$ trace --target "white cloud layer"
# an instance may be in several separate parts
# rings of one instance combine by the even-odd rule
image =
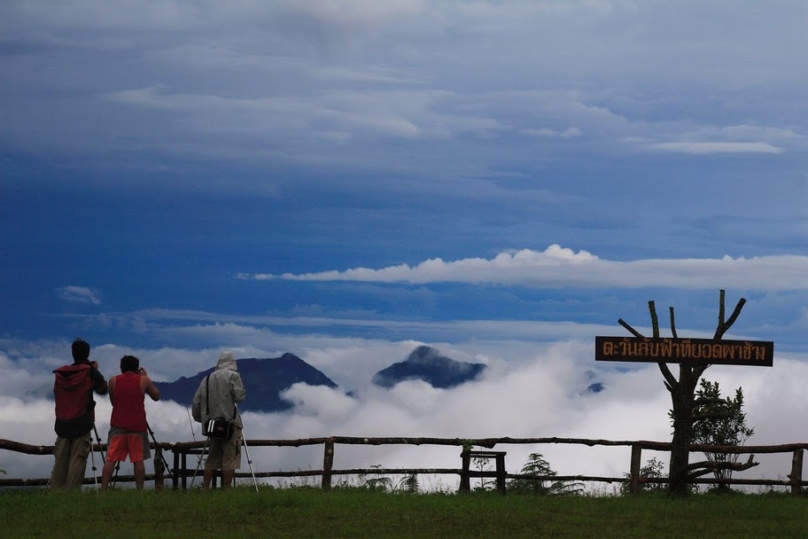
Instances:
[[[762,291],[799,290],[808,289],[808,257],[799,255],[764,256],[750,258],[725,256],[719,259],[656,259],[629,261],[604,260],[586,251],[575,251],[552,244],[543,252],[526,249],[513,252],[502,252],[492,259],[472,258],[446,262],[440,258],[430,259],[413,266],[405,264],[377,269],[359,268],[300,274],[240,274],[239,277],[263,280],[275,278],[304,281],[350,281],[428,283],[443,282],[488,283],[541,287],[575,286],[588,288],[611,287],[630,288],[653,287],[668,287],[686,289],[719,289],[725,287]]]
[[[327,373],[337,367],[353,373],[356,398],[347,397],[343,391],[297,384],[284,394],[295,406],[294,413],[272,414],[245,413],[245,429],[248,439],[289,439],[334,436],[384,437],[388,436],[481,438],[486,437],[564,437],[597,439],[669,441],[671,429],[667,415],[671,403],[656,365],[632,365],[631,371],[602,367],[593,362],[590,345],[580,341],[563,341],[535,347],[530,355],[517,348],[502,348],[498,357],[468,357],[472,342],[444,352],[457,357],[489,363],[484,378],[451,390],[436,389],[421,382],[404,382],[388,390],[369,385],[370,375],[379,365],[363,364],[362,356],[353,346],[311,349],[301,356]],[[808,380],[808,364],[779,354],[772,368],[712,366],[705,377],[717,381],[727,396],[739,385],[744,390],[748,425],[756,429],[748,444],[761,445],[803,441],[808,433],[801,415],[808,403],[804,388]],[[31,343],[26,360],[10,360],[6,352],[0,354],[0,429],[1,437],[39,446],[53,444],[53,403],[40,397],[43,386],[52,381],[49,367],[56,363],[53,357],[54,343]],[[619,477],[629,469],[630,449],[551,444],[540,446],[506,446],[508,470],[518,472],[531,452],[541,452],[559,474],[579,474]],[[459,448],[422,446],[336,446],[335,468],[398,467],[459,467]],[[170,402],[147,403],[148,419],[158,441],[189,441],[200,436],[198,426],[190,423],[186,409]],[[251,448],[255,470],[320,469],[323,450],[321,446],[294,448]],[[128,350],[156,365],[161,361],[190,374],[208,366],[214,350]],[[11,477],[47,477],[52,458],[3,452],[0,461]],[[759,457],[761,465],[741,474],[747,478],[783,478],[790,469],[791,454]],[[359,348],[372,356],[381,350],[408,350],[414,343],[366,342]],[[97,427],[101,436],[106,437],[110,407],[107,398],[99,398]],[[432,486],[457,484],[455,476],[423,480]],[[603,383],[606,390],[595,394],[584,391],[594,381]],[[102,370],[108,375],[115,374],[111,362],[102,360]],[[666,462],[664,453],[646,452],[644,460],[655,457]],[[260,354],[259,350],[243,350],[239,356]],[[600,483],[595,487],[611,493],[611,487]]]

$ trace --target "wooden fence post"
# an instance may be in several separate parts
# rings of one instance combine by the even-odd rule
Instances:
[[[798,496],[801,494],[802,488],[803,458],[804,449],[797,449],[793,451],[792,462],[792,468],[789,477],[791,484],[791,493]]]
[[[175,471],[172,478],[172,489],[176,491],[179,487],[179,474],[182,473],[183,481],[185,477],[185,470],[183,465],[181,472],[180,471],[180,450],[175,447],[172,449],[173,457],[173,465]]]
[[[642,447],[638,444],[632,444],[630,471],[630,494],[635,495],[639,494],[640,490],[640,479],[641,459]]]
[[[496,472],[497,476],[496,479],[497,489],[501,495],[506,495],[506,480],[505,457],[505,452],[497,452],[496,457]]]
[[[334,443],[332,438],[329,438],[324,445],[324,460],[323,465],[322,486],[323,490],[330,490],[331,486],[331,472],[333,467],[334,449]]]
[[[470,480],[469,476],[470,464],[470,452],[465,450],[461,452],[462,465],[462,469],[460,479],[459,491],[464,492],[470,492]]]

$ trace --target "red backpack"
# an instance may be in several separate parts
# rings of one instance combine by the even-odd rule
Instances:
[[[60,437],[74,438],[87,433],[92,429],[94,422],[94,410],[92,365],[85,363],[67,365],[53,371],[55,375],[54,389],[56,422],[55,431]]]

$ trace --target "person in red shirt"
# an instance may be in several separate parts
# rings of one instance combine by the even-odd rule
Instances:
[[[142,490],[145,477],[145,460],[151,458],[148,436],[148,427],[144,402],[147,393],[154,402],[160,400],[160,393],[148,376],[146,370],[141,368],[137,356],[126,355],[121,358],[120,365],[121,374],[113,377],[109,381],[109,394],[112,405],[107,455],[102,474],[101,490],[106,490],[117,463],[125,461],[127,457],[133,463],[136,488]]]

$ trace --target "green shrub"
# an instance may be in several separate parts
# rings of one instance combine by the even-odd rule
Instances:
[[[523,467],[520,473],[541,477],[545,477],[548,479],[530,479],[526,478],[512,479],[508,484],[507,488],[508,492],[516,494],[553,495],[559,495],[580,494],[583,490],[583,484],[575,482],[563,481],[555,481],[551,479],[558,474],[550,467],[549,462],[544,459],[542,454],[536,453],[531,453],[527,462]]]

